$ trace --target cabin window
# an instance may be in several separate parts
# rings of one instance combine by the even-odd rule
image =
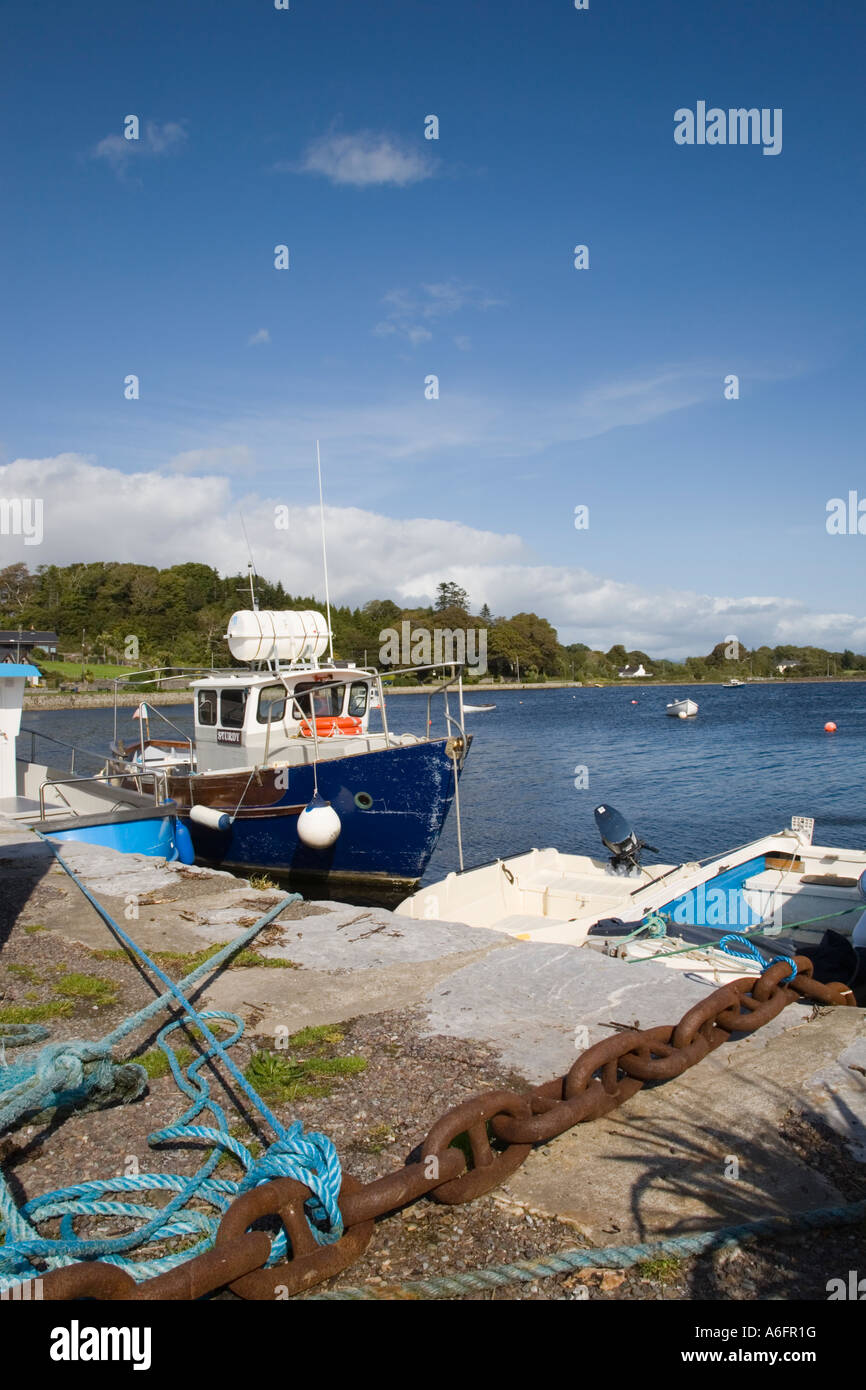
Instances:
[[[197,705],[197,723],[204,726],[214,726],[217,721],[217,693],[213,690],[202,690],[198,692]]]
[[[261,689],[258,702],[257,715],[258,722],[264,724],[282,722],[285,713],[286,693],[285,687],[281,685],[271,685]]]
[[[310,701],[313,700],[313,710],[316,718],[324,718],[338,716],[342,713],[343,702],[346,688],[344,684],[323,686],[300,684],[296,687],[294,704],[297,712],[296,717],[310,719]]]
[[[225,689],[220,692],[220,721],[223,727],[232,728],[239,728],[243,726],[245,706],[248,692],[246,688],[238,689]]]
[[[350,691],[347,712],[349,716],[362,717],[366,714],[368,699],[368,682],[353,682]]]

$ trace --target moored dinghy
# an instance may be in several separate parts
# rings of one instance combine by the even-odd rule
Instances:
[[[676,718],[684,719],[696,716],[699,708],[696,702],[686,697],[685,699],[672,701],[666,705],[666,715]]]

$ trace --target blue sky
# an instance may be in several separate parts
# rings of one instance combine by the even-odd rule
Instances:
[[[243,507],[259,569],[300,589],[316,587],[314,439],[322,439],[336,598],[428,597],[440,578],[454,577],[499,613],[529,607],[552,618],[564,639],[638,645],[663,654],[705,648],[724,636],[866,647],[862,578],[866,537],[826,534],[826,501],[866,487],[864,466],[862,11],[852,4],[591,1],[587,12],[566,1],[293,0],[287,12],[264,0],[122,6],[96,1],[83,8],[56,3],[21,8],[3,18],[0,246],[5,267],[0,392],[0,494],[45,496],[45,535],[40,547],[0,535],[6,560],[128,558],[162,564],[198,558],[224,569],[245,562],[236,508]],[[676,146],[674,110],[707,105],[783,109],[783,152],[770,158],[757,146]],[[291,538],[273,534],[273,503],[292,507]],[[138,143],[120,139],[128,113],[142,122]],[[273,269],[275,244],[290,246],[290,270]],[[140,376],[141,399],[123,400],[126,374]],[[574,530],[575,504],[590,505],[590,529]],[[575,244],[589,245],[590,269],[573,269]],[[726,374],[740,376],[740,399],[724,400]],[[424,140],[426,115],[439,116],[439,141]],[[439,376],[439,400],[424,400],[425,377]],[[118,527],[110,502],[137,524]]]

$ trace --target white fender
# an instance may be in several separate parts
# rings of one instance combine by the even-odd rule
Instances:
[[[335,843],[341,832],[341,822],[339,816],[330,803],[326,801],[316,792],[311,801],[298,816],[298,838],[308,847],[321,850],[328,848]]]
[[[194,805],[191,809],[189,815],[190,820],[197,824],[223,832],[230,830],[232,820],[231,816],[226,812],[202,805]]]

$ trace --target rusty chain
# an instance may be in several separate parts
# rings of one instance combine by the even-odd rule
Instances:
[[[341,1272],[363,1254],[373,1234],[375,1221],[426,1195],[448,1205],[469,1202],[496,1188],[524,1162],[534,1144],[546,1143],[577,1124],[597,1119],[624,1103],[649,1083],[676,1078],[736,1034],[752,1033],[800,998],[828,1005],[857,1005],[852,990],[841,983],[823,984],[812,980],[812,962],[798,955],[796,979],[783,983],[790,972],[787,960],[772,965],[758,978],[742,978],[719,988],[689,1010],[676,1025],[620,1032],[584,1050],[566,1074],[523,1093],[501,1090],[481,1094],[446,1112],[432,1127],[420,1148],[420,1157],[396,1171],[364,1184],[344,1173],[339,1202],[345,1229],[340,1239],[326,1247],[316,1244],[304,1212],[311,1190],[291,1178],[269,1181],[235,1199],[222,1218],[213,1248],[166,1273],[139,1283],[119,1268],[95,1260],[39,1274],[44,1300],[193,1300],[227,1287],[242,1298],[263,1300],[293,1296]],[[265,1220],[282,1223],[293,1255],[288,1262],[270,1267],[271,1235],[249,1227]],[[469,1168],[463,1149],[451,1145],[465,1134],[473,1159]]]

